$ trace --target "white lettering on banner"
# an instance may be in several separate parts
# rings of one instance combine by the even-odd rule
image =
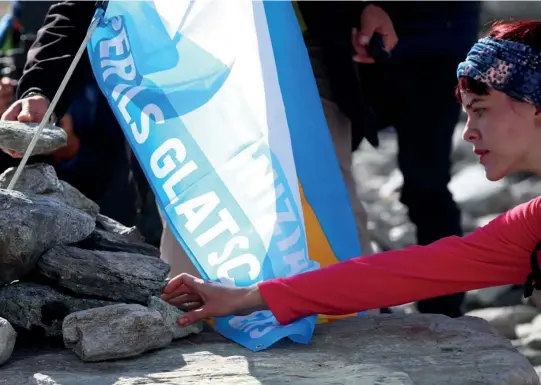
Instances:
[[[245,186],[244,190],[247,197],[257,201],[257,217],[261,218],[258,223],[263,230],[264,236],[272,235],[278,238],[277,245],[283,259],[283,263],[288,266],[290,270],[288,275],[294,275],[306,270],[309,266],[305,247],[302,243],[301,233],[302,235],[301,220],[292,207],[290,198],[284,195],[285,187],[280,183],[276,184],[278,180],[278,173],[272,166],[272,162],[269,155],[269,151],[258,143],[247,147],[236,155],[227,165],[228,170],[236,173],[237,180]],[[236,316],[231,318],[229,325],[234,329],[250,333],[251,338],[259,338],[279,326],[274,323],[272,313],[267,311],[253,313],[248,316]],[[211,257],[216,260],[216,254]],[[281,211],[282,206],[286,209]],[[224,254],[224,259],[228,256]]]
[[[261,311],[255,312],[247,316],[235,316],[229,321],[229,325],[233,328],[241,331],[249,333],[251,337],[255,339],[263,336],[278,326],[276,321],[272,320],[273,314],[268,310],[266,311]]]
[[[176,138],[170,138],[161,144],[153,153],[150,158],[150,164],[153,174],[158,178],[162,179],[172,172],[176,167],[174,160],[175,158],[180,165],[185,159],[186,155],[186,151],[184,146],[180,139]],[[169,155],[166,155],[173,150],[176,155],[174,159]],[[161,167],[159,163],[162,163]]]
[[[102,76],[105,81],[110,75],[119,75],[123,80],[132,81],[136,78],[136,70],[134,61],[131,53],[122,59],[112,60],[102,59],[111,56],[121,57],[126,51],[130,51],[129,42],[127,38],[125,29],[122,26],[118,19],[112,21],[111,25],[115,31],[120,31],[118,35],[109,40],[100,41],[100,64],[101,68],[111,67],[103,72]],[[110,55],[112,48],[114,51],[114,55]]]
[[[278,176],[276,171],[272,167],[272,162],[267,151],[258,143],[249,146],[235,156],[228,164],[227,169],[236,173],[237,179],[242,185],[247,185],[245,190],[248,197],[257,201],[257,217],[261,218],[260,222],[264,230],[264,235],[271,233],[275,236],[283,235],[277,243],[280,251],[286,255],[288,251],[298,247],[302,241],[301,236],[302,229],[300,219],[293,209],[289,197],[284,196],[285,188],[281,183],[275,186]],[[286,211],[278,210],[285,205]],[[274,202],[270,202],[271,196]],[[286,227],[287,222],[291,224]]]
[[[290,267],[290,275],[295,275],[307,270],[308,266],[309,267],[307,259],[305,257],[306,252],[304,248],[302,250],[298,251],[288,254],[284,257],[284,263]]]
[[[169,138],[161,143],[152,153],[148,159],[151,172],[157,178],[163,180],[162,189],[169,201],[166,205],[174,205],[174,213],[180,217],[184,217],[186,230],[193,235],[195,243],[201,247],[212,247],[213,243],[220,235],[229,233],[233,237],[226,242],[222,251],[215,251],[208,254],[208,264],[216,268],[218,278],[229,283],[232,279],[230,271],[246,264],[250,279],[255,280],[261,272],[261,264],[255,255],[249,253],[250,243],[248,236],[236,235],[241,229],[216,192],[212,191],[203,191],[199,195],[180,203],[179,194],[175,189],[186,177],[199,169],[195,160],[191,159],[184,144],[180,138]],[[147,88],[135,84],[137,69],[131,52],[127,34],[121,19],[116,17],[111,19],[111,25],[118,34],[109,40],[99,42],[100,65],[103,80],[107,81],[110,76],[116,75],[128,84],[116,84],[111,93],[122,118],[129,127],[136,143],[143,146],[154,130],[165,122],[165,116],[162,109],[155,101],[144,106],[140,113],[139,123],[130,116],[129,108],[137,95],[141,99]],[[272,206],[274,192],[272,186],[276,177],[271,174],[262,181],[252,181],[250,185],[253,195],[259,195],[263,188],[267,188],[267,206]],[[258,169],[268,168],[269,160],[261,157],[257,162],[252,161],[247,165],[252,171],[245,172],[248,176],[256,174]],[[222,247],[222,241],[216,243]]]

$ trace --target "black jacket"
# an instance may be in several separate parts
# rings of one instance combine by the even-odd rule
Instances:
[[[68,69],[85,36],[96,9],[94,1],[64,1],[51,6],[44,22],[43,27],[39,30],[35,41],[28,52],[28,56],[24,71],[19,83],[17,91],[17,98],[21,98],[30,92],[35,91],[43,93],[48,99],[52,100]],[[89,60],[87,55],[83,55],[77,67],[55,109],[55,113],[58,118],[62,117],[76,95],[88,81],[89,76],[93,76]]]

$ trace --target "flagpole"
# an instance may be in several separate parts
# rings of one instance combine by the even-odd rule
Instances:
[[[99,16],[93,21],[88,30],[87,33],[80,46],[57,91],[46,112],[41,121],[39,126],[27,148],[16,171],[7,188],[9,190],[13,189],[34,148],[43,129],[48,122],[67,84],[74,72],[76,67],[86,48],[87,44],[98,25],[100,20]]]

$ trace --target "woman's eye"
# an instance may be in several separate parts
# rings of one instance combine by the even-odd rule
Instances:
[[[473,108],[473,112],[477,115],[477,117],[483,116],[482,115],[485,110],[485,108],[476,108],[474,110]]]

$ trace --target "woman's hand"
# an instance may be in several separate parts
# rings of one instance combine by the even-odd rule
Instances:
[[[266,306],[256,286],[241,288],[203,280],[188,274],[181,274],[170,280],[166,286],[163,294],[161,298],[173,305],[188,311],[177,322],[182,326],[186,326],[203,319],[211,317],[218,317],[234,315],[247,315],[259,310],[265,310]]]

